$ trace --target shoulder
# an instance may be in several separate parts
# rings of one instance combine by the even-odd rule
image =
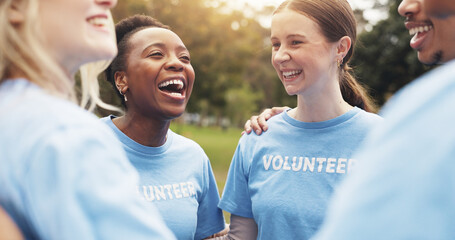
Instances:
[[[176,133],[169,129],[168,132],[168,136],[171,136],[173,140],[173,144],[178,145],[181,147],[198,149],[202,150],[201,146],[195,141],[182,135]]]
[[[97,143],[105,145],[116,144],[115,137],[109,128],[104,124],[94,115],[82,109],[72,102],[49,95],[36,86],[26,86],[10,95],[8,101],[0,102],[0,111],[8,112],[7,116],[0,118],[0,128],[5,137],[16,143],[25,149],[36,150],[48,144],[52,144],[53,147],[65,148],[65,146],[72,146],[84,143],[85,145]],[[75,148],[68,147],[65,149],[70,150]]]
[[[444,104],[451,104],[455,99],[455,60],[443,66],[441,66],[423,75],[406,86],[396,93],[385,105],[382,111],[383,115],[388,118],[397,115],[404,115],[412,113],[430,111]]]
[[[372,127],[384,121],[383,117],[377,114],[369,112],[367,112],[361,109],[360,108],[358,112],[354,117],[353,119],[356,125],[362,125],[366,127]]]
[[[188,156],[192,156],[196,158],[193,160],[200,159],[201,159],[208,162],[208,158],[205,152],[201,146],[195,141],[184,136],[178,134],[169,129],[168,132],[168,138],[172,140],[171,146],[173,154],[178,153],[178,154]]]

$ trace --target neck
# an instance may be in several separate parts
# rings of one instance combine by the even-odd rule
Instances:
[[[124,116],[117,118],[113,120],[114,124],[126,135],[130,138],[139,143],[146,146],[154,147],[158,147],[163,145],[166,141],[167,133],[169,129],[170,124],[170,120],[161,120],[151,119],[138,114],[132,114],[127,112]]]
[[[319,122],[329,120],[337,117],[347,112],[353,108],[353,107],[346,102],[343,98],[338,84],[336,87],[325,91],[312,94],[306,94],[298,95],[297,101],[297,107],[289,111],[289,115],[295,119],[300,121],[307,122]]]

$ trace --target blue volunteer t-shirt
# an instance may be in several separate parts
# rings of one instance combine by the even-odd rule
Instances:
[[[298,121],[292,118],[285,112],[268,120],[269,130],[260,136],[254,134],[244,135],[240,140],[231,164],[222,199],[219,205],[222,209],[233,214],[254,219],[258,226],[258,239],[309,239],[318,229],[323,220],[327,203],[336,185],[345,175],[351,171],[356,161],[351,158],[354,151],[370,129],[380,121],[380,117],[357,108],[354,108],[348,112],[332,120],[310,123]]]
[[[355,173],[348,177],[334,196],[334,200],[330,205],[328,217],[316,239],[321,240],[359,240],[406,239],[451,240],[455,239],[455,128],[454,124],[455,114],[455,60],[432,71],[411,83],[395,95],[383,108],[384,122],[372,131],[356,155],[357,159],[362,160]]]
[[[149,204],[157,207],[167,225],[179,240],[205,238],[224,229],[224,218],[221,210],[217,206],[219,202],[219,194],[209,159],[199,145],[193,141],[169,130],[165,144],[159,147],[149,147],[140,144],[131,139],[118,129],[112,121],[113,115],[101,119],[113,129],[124,146],[130,161],[140,174],[140,183],[137,187],[138,198]]]
[[[0,205],[5,209],[17,224],[26,239],[58,239],[73,240],[90,239],[175,239],[164,223],[155,207],[143,203],[135,198],[132,190],[139,180],[138,174],[128,161],[120,143],[110,129],[103,124],[93,115],[70,102],[50,95],[37,86],[24,79],[13,79],[0,83]]]

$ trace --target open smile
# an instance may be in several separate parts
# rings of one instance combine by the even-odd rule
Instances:
[[[290,70],[286,71],[282,71],[282,75],[284,80],[291,80],[299,76],[303,71],[301,70]]]
[[[418,50],[422,48],[426,38],[427,38],[428,34],[433,30],[433,26],[431,22],[427,21],[423,21],[425,22],[406,22],[405,27],[409,30],[409,34],[413,36],[410,42],[410,46],[414,49]]]
[[[168,80],[161,82],[158,86],[158,88],[164,93],[170,96],[180,98],[184,98],[185,96],[185,90],[186,88],[184,83],[185,82],[180,79],[170,79],[172,80]]]

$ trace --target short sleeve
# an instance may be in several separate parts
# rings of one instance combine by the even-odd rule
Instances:
[[[29,153],[28,164],[24,177],[24,196],[26,204],[26,213],[37,233],[42,239],[87,239],[175,239],[165,225],[156,209],[144,204],[136,197],[134,189],[138,181],[138,175],[127,159],[120,144],[112,133],[105,129],[94,131],[87,127],[80,127],[56,131],[46,137]]]
[[[237,147],[232,160],[231,163],[223,193],[222,198],[220,202],[219,207],[224,210],[231,213],[242,217],[253,218],[251,197],[250,196],[248,186],[248,165],[243,161],[246,161],[244,154],[242,150],[242,143],[245,138],[242,137]]]
[[[202,239],[212,235],[219,232],[225,228],[225,223],[223,215],[221,209],[217,206],[220,199],[218,190],[211,166],[210,161],[206,158],[204,170],[205,179],[204,180],[205,188],[205,192],[199,204],[197,216],[198,217],[196,233],[195,234],[195,239]]]

